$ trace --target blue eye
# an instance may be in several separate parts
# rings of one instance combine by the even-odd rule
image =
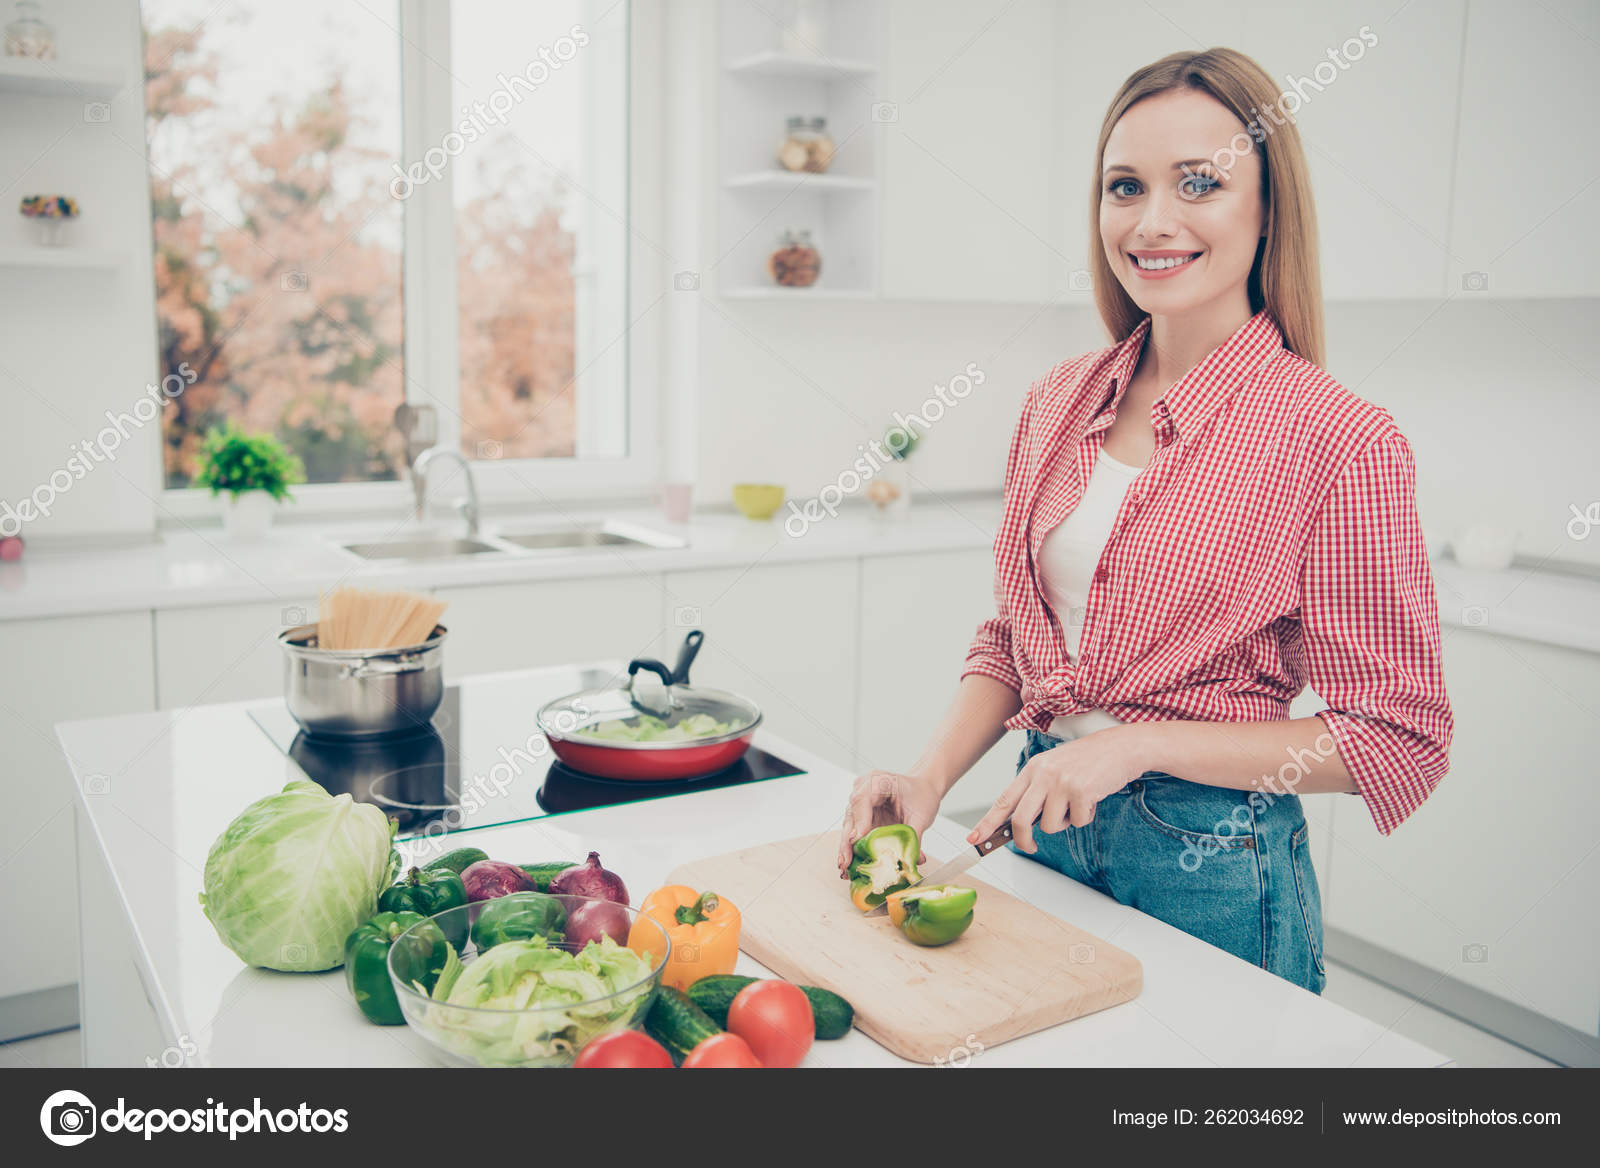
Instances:
[[[1126,193],[1118,189],[1126,186],[1138,187],[1134,179],[1124,178],[1112,182],[1108,188],[1110,192],[1121,197],[1131,197],[1131,193]]]
[[[1211,176],[1200,174],[1192,174],[1184,178],[1179,184],[1180,192],[1191,199],[1200,197],[1219,186],[1220,182]]]

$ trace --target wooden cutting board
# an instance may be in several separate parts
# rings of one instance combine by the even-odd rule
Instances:
[[[668,880],[723,894],[741,908],[741,949],[785,979],[832,990],[852,1002],[857,1027],[896,1054],[920,1063],[960,1062],[986,1048],[1133,999],[1142,989],[1142,966],[1131,955],[972,876],[958,881],[979,890],[974,924],[955,943],[933,949],[914,945],[885,917],[865,918],[851,902],[836,869],[837,832],[826,832],[695,861],[675,869]],[[928,868],[940,861],[930,853]]]

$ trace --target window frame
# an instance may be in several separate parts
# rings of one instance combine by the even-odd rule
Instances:
[[[626,118],[623,296],[627,317],[623,338],[622,406],[626,415],[626,453],[618,457],[480,459],[470,456],[479,496],[487,506],[645,496],[658,484],[661,465],[659,411],[662,326],[661,296],[649,293],[666,287],[666,257],[648,241],[661,237],[660,193],[664,177],[662,102],[647,97],[659,92],[663,71],[664,18],[659,6],[625,1],[628,22],[624,58]],[[441,181],[420,185],[406,201],[403,218],[403,358],[406,401],[436,405],[439,446],[460,450],[458,327],[452,183]],[[399,0],[401,44],[402,158],[415,159],[452,129],[455,120],[448,77],[440,84],[437,68],[427,68],[422,46],[434,61],[450,59],[449,5],[419,0]],[[412,507],[412,483],[405,477],[395,481],[303,484],[293,488],[293,515],[400,514]],[[156,484],[162,518],[177,522],[220,516],[226,499],[194,487],[168,488],[158,459]],[[442,392],[429,394],[423,385],[443,386]]]

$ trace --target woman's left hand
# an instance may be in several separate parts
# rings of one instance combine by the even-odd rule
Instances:
[[[1063,830],[1069,824],[1084,827],[1094,819],[1098,803],[1136,778],[1146,769],[1138,759],[1139,726],[1110,727],[1078,739],[1073,739],[1031,757],[966,840],[974,845],[997,830],[1008,818],[1012,823],[1013,841],[1023,852],[1034,853],[1033,827],[1036,819],[1040,830],[1049,835]]]

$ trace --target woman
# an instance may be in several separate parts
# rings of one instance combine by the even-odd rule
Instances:
[[[844,876],[853,840],[883,822],[929,827],[947,790],[1010,728],[1028,732],[1015,780],[966,839],[975,844],[1010,820],[1014,850],[1319,994],[1324,986],[1321,907],[1298,793],[1355,792],[1385,835],[1417,808],[1445,774],[1453,721],[1442,680],[1437,605],[1415,506],[1413,453],[1389,414],[1351,394],[1326,374],[1314,214],[1301,142],[1267,73],[1242,53],[1219,49],[1171,55],[1132,75],[1109,108],[1098,142],[1091,231],[1097,307],[1116,345],[1063,362],[1030,388],[1009,452],[1003,519],[995,541],[997,616],[979,626],[955,700],[918,763],[905,775],[875,770],[855,782],[837,857]],[[1328,708],[1293,720],[1287,706],[1308,682]]]

